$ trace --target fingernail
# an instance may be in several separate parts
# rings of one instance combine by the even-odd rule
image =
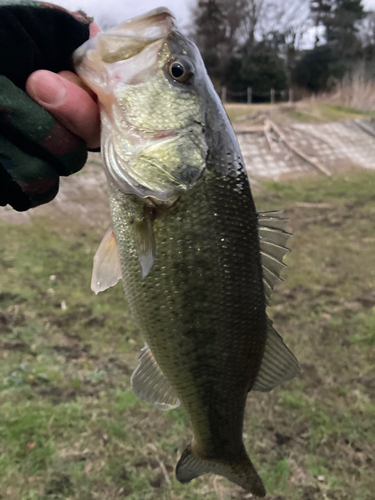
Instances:
[[[53,73],[41,70],[31,76],[31,89],[32,96],[41,104],[56,106],[60,105],[64,102],[67,92],[66,86],[63,78]]]

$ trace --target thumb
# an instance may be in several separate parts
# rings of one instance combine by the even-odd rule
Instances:
[[[98,106],[91,96],[81,87],[57,74],[46,70],[40,70],[31,74],[27,81],[26,86],[27,93],[39,104],[52,114],[67,130],[80,137],[86,142],[88,148],[95,148],[99,146],[100,142],[100,119]]]

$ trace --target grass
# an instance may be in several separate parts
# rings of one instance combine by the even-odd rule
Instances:
[[[182,409],[163,413],[138,400],[129,389],[131,372],[135,366],[142,340],[129,312],[119,285],[96,297],[89,289],[92,258],[99,242],[96,235],[64,217],[51,224],[48,219],[34,218],[30,225],[11,225],[0,221],[0,270],[1,274],[0,311],[0,498],[7,500],[107,500],[127,498],[131,500],[211,500],[248,499],[250,495],[221,478],[204,476],[183,487],[174,478],[173,469],[180,454],[192,438],[189,424]],[[266,182],[256,196],[258,210],[284,208],[295,236],[289,241],[293,251],[286,259],[290,268],[282,274],[285,280],[278,288],[270,313],[278,330],[300,360],[303,376],[267,394],[250,393],[244,429],[245,444],[267,487],[269,500],[372,499],[375,486],[373,471],[375,463],[375,370],[373,361],[375,353],[375,174],[354,172],[330,179],[315,177],[284,183]]]
[[[346,75],[342,81],[329,93],[322,94],[318,97],[319,101],[340,106],[349,106],[358,110],[362,110],[367,113],[375,110],[375,82],[373,79],[369,79],[363,71],[357,71],[356,73]]]

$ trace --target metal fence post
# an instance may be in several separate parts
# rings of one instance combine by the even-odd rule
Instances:
[[[224,86],[222,88],[222,95],[221,97],[222,103],[226,103],[227,95],[227,88],[228,87]]]
[[[252,104],[252,87],[248,87],[247,90],[247,102],[248,104]]]
[[[270,96],[271,104],[274,104],[275,102],[275,89],[271,89],[270,92]]]
[[[294,99],[294,92],[292,88],[290,88],[289,91],[289,102],[292,103],[293,103]]]

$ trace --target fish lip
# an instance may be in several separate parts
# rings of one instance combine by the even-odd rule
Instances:
[[[167,18],[170,17],[174,20],[176,19],[173,13],[166,7],[158,7],[138,16],[136,16],[124,22],[131,23],[129,22],[136,23],[137,23],[150,19],[150,18],[163,17]]]
[[[119,25],[98,33],[92,38],[76,49],[72,56],[74,66],[77,68],[83,64],[88,57],[89,52],[97,53],[101,60],[105,63],[103,57],[116,52],[116,50],[111,50],[107,47],[100,47],[100,41],[104,41],[109,37],[119,37],[125,39],[135,39],[144,40],[146,45],[166,38],[176,28],[175,23],[176,18],[168,8],[164,7],[159,7],[143,14],[124,21]]]

